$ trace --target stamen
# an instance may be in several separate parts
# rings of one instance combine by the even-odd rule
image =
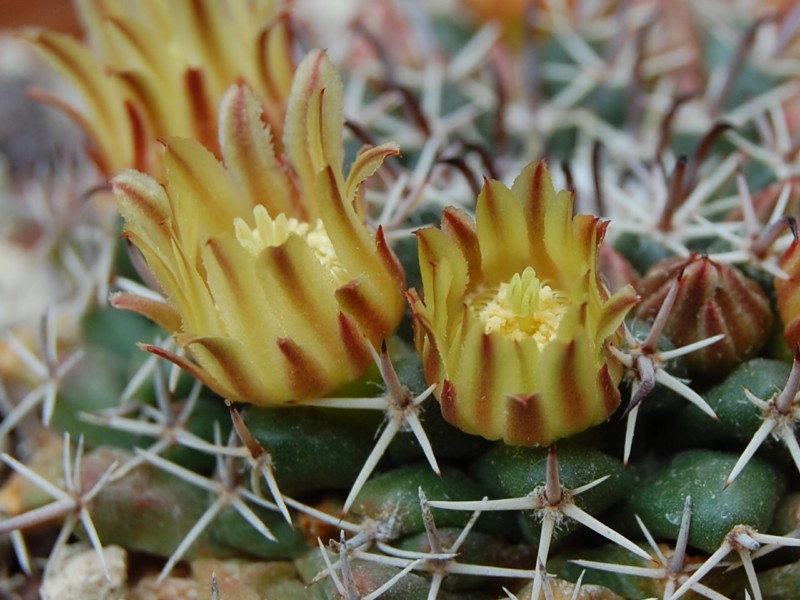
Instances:
[[[500,284],[495,291],[483,292],[472,304],[477,315],[484,324],[486,333],[499,332],[516,340],[533,337],[541,348],[555,336],[559,324],[569,305],[558,293],[549,286],[541,283],[532,267],[528,267],[521,273],[516,273],[509,282]]]
[[[300,221],[294,218],[288,218],[282,213],[273,219],[263,205],[257,205],[254,210],[255,227],[251,229],[243,219],[238,218],[234,221],[235,235],[240,244],[254,255],[258,255],[267,248],[280,246],[286,242],[290,235],[297,235],[313,250],[316,257],[322,266],[326,267],[338,285],[343,285],[349,282],[351,278],[345,268],[338,259],[333,245],[321,220],[317,220],[313,226],[309,223]]]
[[[301,236],[306,236],[309,227],[307,223],[302,223],[293,218],[287,218],[285,214],[281,213],[273,220],[263,205],[257,205],[254,209],[255,228],[251,229],[243,219],[237,218],[234,222],[235,234],[241,245],[253,254],[257,255],[266,248],[280,246],[286,242],[290,234],[294,233]]]

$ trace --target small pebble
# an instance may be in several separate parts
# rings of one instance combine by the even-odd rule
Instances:
[[[117,600],[126,596],[127,564],[127,552],[119,546],[109,546],[102,549],[109,576],[107,579],[102,564],[94,549],[87,544],[75,544],[65,548],[59,557],[55,557],[45,575],[40,591],[41,600]]]

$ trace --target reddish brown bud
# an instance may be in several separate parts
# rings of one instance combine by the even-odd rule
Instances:
[[[724,339],[687,355],[685,360],[691,376],[712,379],[724,376],[738,364],[754,356],[766,341],[771,332],[773,319],[768,298],[760,286],[729,265],[715,262],[705,256],[694,254],[687,258],[678,257],[665,260],[653,266],[640,283],[638,290],[642,300],[636,310],[636,317],[652,322],[673,282],[682,274],[675,303],[664,329],[664,334],[677,346],[687,345],[724,333]]]
[[[800,242],[795,241],[786,251],[781,258],[779,266],[788,275],[787,279],[776,278],[774,283],[776,288],[778,309],[784,326],[784,337],[791,348],[796,348],[800,343]]]

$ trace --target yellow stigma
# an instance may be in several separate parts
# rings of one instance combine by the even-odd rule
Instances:
[[[569,303],[563,299],[549,286],[542,284],[532,267],[528,267],[521,273],[516,273],[509,282],[500,284],[495,292],[484,292],[473,305],[477,315],[485,325],[485,333],[499,332],[516,340],[533,337],[541,348],[546,345],[555,335],[561,319],[568,309]]]
[[[254,209],[255,228],[251,229],[243,219],[237,218],[234,223],[235,232],[237,239],[242,246],[256,256],[266,248],[279,246],[285,243],[290,235],[297,235],[312,249],[320,264],[327,268],[337,285],[341,286],[349,282],[350,278],[345,268],[338,259],[333,245],[324,227],[322,220],[317,219],[312,230],[311,223],[302,222],[294,218],[288,218],[282,213],[272,219],[263,205],[257,205]]]

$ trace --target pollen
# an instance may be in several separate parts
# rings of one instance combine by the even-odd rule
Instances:
[[[515,340],[520,340],[532,337],[541,348],[551,341],[555,335],[561,319],[568,309],[570,303],[548,285],[542,284],[532,267],[528,267],[521,273],[516,273],[509,282],[502,283],[493,290],[484,291],[473,303],[473,309],[480,320],[484,323],[485,333],[498,332]]]
[[[342,286],[349,282],[351,278],[343,264],[339,260],[334,247],[321,220],[317,219],[312,228],[310,223],[300,221],[292,217],[288,218],[282,213],[273,219],[263,205],[257,205],[254,210],[255,227],[251,229],[243,219],[237,218],[234,223],[235,232],[237,239],[242,246],[256,256],[266,248],[282,246],[288,239],[290,235],[295,235],[301,238],[313,251],[319,263],[329,271],[338,286]]]

